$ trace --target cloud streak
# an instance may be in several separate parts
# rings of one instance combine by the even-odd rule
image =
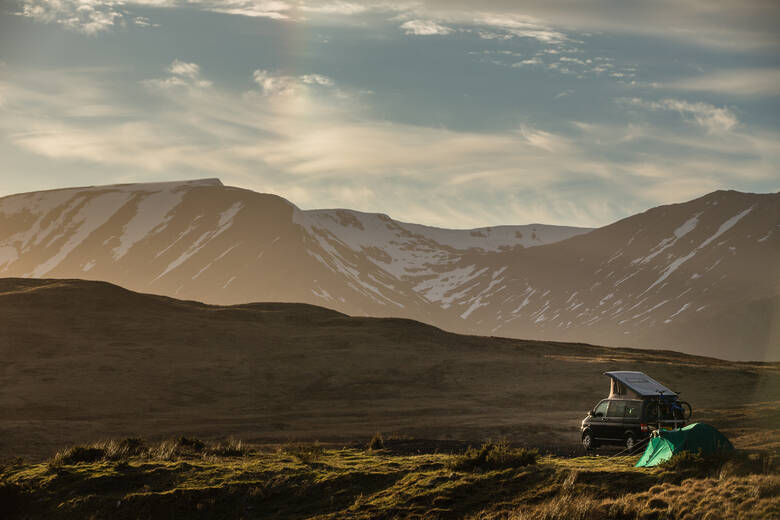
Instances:
[[[451,28],[429,20],[410,20],[403,23],[400,27],[406,34],[422,36],[439,35],[446,35],[455,31]]]
[[[780,96],[780,69],[772,68],[763,68],[765,69],[728,70],[716,72],[695,77],[684,78],[674,81],[662,83],[653,83],[652,87],[687,91],[710,92],[746,97],[752,96],[771,97]]]
[[[288,75],[277,73],[262,69],[258,69],[253,72],[253,81],[260,87],[262,95],[271,96],[291,96],[301,94],[302,90],[308,87],[334,87],[335,83],[332,79],[321,74],[314,73],[297,76]]]
[[[164,78],[146,80],[144,83],[148,85],[166,89],[168,88],[183,87],[206,88],[211,86],[212,82],[201,77],[200,66],[195,63],[185,62],[177,59],[172,62],[167,69],[170,75]]]
[[[682,100],[669,98],[658,101],[649,101],[638,98],[620,98],[619,102],[625,104],[655,111],[676,111],[684,117],[690,117],[697,124],[709,133],[723,133],[731,131],[740,123],[732,111],[724,107],[717,107],[707,103],[699,102],[692,103]]]

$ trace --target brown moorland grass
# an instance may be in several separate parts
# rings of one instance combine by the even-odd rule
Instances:
[[[210,442],[189,438],[184,442],[177,438],[154,446],[143,443],[135,452],[121,448],[133,443],[107,441],[80,448],[102,451],[102,459],[90,454],[78,462],[79,449],[66,450],[70,457],[58,454],[47,462],[35,464],[18,461],[0,468],[0,515],[4,518],[173,518],[372,519],[379,518],[501,520],[704,519],[772,519],[780,516],[780,477],[776,460],[770,454],[737,452],[727,457],[703,457],[694,468],[690,456],[655,468],[634,468],[637,457],[538,457],[535,464],[519,459],[507,460],[499,467],[457,467],[462,454],[397,455],[382,451],[289,443],[276,449],[244,445],[240,455],[213,455]],[[167,457],[162,445],[179,447]]]
[[[694,407],[694,417],[722,429],[737,447],[780,447],[780,364],[730,362],[667,351],[611,348],[580,344],[457,335],[412,320],[351,317],[311,305],[273,303],[215,306],[132,292],[107,283],[78,280],[0,279],[0,442],[0,456],[41,457],[74,444],[139,435],[156,441],[185,434],[211,440],[229,435],[258,442],[309,441],[348,442],[356,438],[369,438],[377,431],[426,439],[463,439],[477,444],[491,438],[572,454],[579,448],[579,420],[607,391],[607,370],[642,370],[681,393]]]

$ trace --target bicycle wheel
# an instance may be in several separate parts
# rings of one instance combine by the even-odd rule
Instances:
[[[683,417],[686,421],[691,417],[692,413],[692,408],[691,406],[688,402],[682,401],[678,403],[680,404],[679,405],[682,409]]]
[[[653,423],[658,421],[660,417],[660,408],[657,402],[647,403],[646,408],[645,416],[648,423]]]

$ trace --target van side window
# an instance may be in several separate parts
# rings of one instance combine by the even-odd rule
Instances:
[[[607,408],[610,402],[606,400],[599,403],[594,410],[594,415],[598,416],[600,413],[602,417],[606,416]]]
[[[639,403],[627,402],[625,408],[625,413],[624,418],[639,418]]]
[[[619,418],[623,418],[626,405],[626,401],[620,401],[616,400],[610,402],[608,411],[607,412],[607,417]]]

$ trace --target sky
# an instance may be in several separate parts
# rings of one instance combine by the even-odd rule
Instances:
[[[689,200],[721,188],[763,193],[780,191],[780,3],[775,1],[663,0],[585,0],[365,2],[334,0],[1,0],[0,5],[0,195],[62,187],[218,177],[224,184],[281,195],[303,209],[339,207],[387,214],[399,220],[452,228],[535,223],[596,227],[659,205]]]

